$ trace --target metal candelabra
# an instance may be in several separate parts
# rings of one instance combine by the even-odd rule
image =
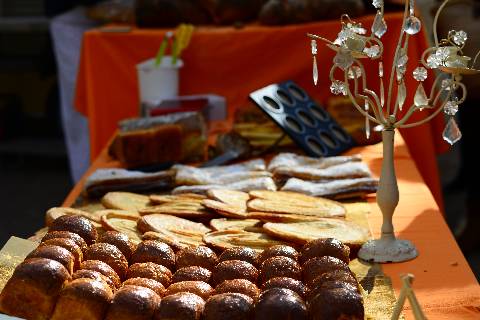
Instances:
[[[378,10],[369,34],[361,24],[351,20],[346,14],[341,17],[341,29],[336,40],[331,41],[317,35],[309,34],[313,59],[313,80],[316,86],[318,79],[318,68],[316,60],[317,50],[317,40],[321,40],[336,53],[330,73],[331,84],[330,89],[333,94],[348,96],[355,107],[365,118],[367,139],[370,134],[370,121],[382,127],[383,149],[383,161],[377,196],[377,202],[383,216],[381,239],[371,240],[364,244],[359,252],[359,257],[365,260],[384,263],[405,261],[416,258],[418,253],[413,243],[407,240],[400,240],[395,237],[392,220],[395,209],[399,201],[399,194],[394,165],[394,133],[396,128],[409,128],[421,125],[429,121],[443,111],[449,118],[442,137],[452,145],[460,139],[461,134],[454,117],[458,110],[459,105],[465,101],[467,93],[465,85],[461,82],[462,76],[480,73],[474,68],[480,52],[472,59],[462,54],[468,35],[463,31],[451,30],[446,38],[439,41],[437,34],[437,24],[439,15],[450,0],[445,0],[439,8],[436,14],[433,27],[435,46],[427,49],[419,59],[409,59],[407,54],[409,38],[421,31],[421,22],[415,15],[415,5],[413,0],[406,0],[404,16],[392,66],[387,91],[384,86],[384,68],[382,59],[384,48],[381,38],[387,31],[387,25],[384,16],[384,0],[373,0],[372,4]],[[408,60],[420,61],[420,65],[413,72],[412,76],[419,83],[414,96],[414,103],[404,112],[400,113],[404,107],[407,95],[405,81]],[[378,60],[378,74],[380,85],[377,92],[368,88],[367,78],[362,59]],[[429,96],[422,83],[428,76],[428,68],[438,72]],[[408,122],[412,115],[425,109],[432,109],[421,121]],[[395,84],[397,87],[396,94],[392,91]]]

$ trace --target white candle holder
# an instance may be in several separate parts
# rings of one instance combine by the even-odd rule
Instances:
[[[384,86],[384,68],[382,60],[384,46],[380,39],[387,31],[387,25],[384,19],[384,0],[373,0],[372,3],[377,11],[369,36],[362,25],[351,20],[346,14],[341,17],[342,28],[336,40],[332,41],[316,35],[308,34],[311,39],[313,62],[313,80],[316,86],[318,79],[318,69],[316,61],[317,47],[316,40],[321,40],[331,49],[337,52],[330,73],[331,87],[332,93],[348,96],[355,107],[365,118],[367,139],[370,134],[370,121],[383,127],[383,161],[377,197],[377,203],[383,215],[383,221],[380,239],[372,240],[363,245],[358,254],[364,260],[383,263],[408,261],[415,258],[419,254],[412,241],[396,239],[392,218],[399,201],[399,194],[394,165],[394,134],[396,128],[409,128],[421,125],[429,121],[443,111],[450,117],[442,137],[452,145],[462,137],[454,118],[460,104],[465,101],[467,93],[465,85],[461,82],[462,76],[480,73],[474,67],[480,52],[473,59],[463,55],[462,51],[468,36],[464,31],[450,31],[447,38],[438,42],[437,29],[438,16],[450,0],[445,0],[439,8],[436,14],[433,27],[435,46],[426,50],[420,59],[421,65],[414,70],[412,76],[419,83],[414,96],[414,103],[400,115],[406,101],[407,91],[405,83],[407,61],[419,61],[418,57],[410,60],[407,54],[409,38],[421,31],[421,22],[415,15],[414,0],[406,0],[403,23],[394,57],[387,92]],[[378,60],[379,93],[368,88],[366,75],[362,59]],[[422,83],[428,76],[427,68],[439,70],[429,96]],[[418,122],[408,122],[412,115],[425,109],[434,110]],[[396,96],[392,93],[395,81],[397,86]],[[363,102],[363,106],[359,106],[359,101]]]

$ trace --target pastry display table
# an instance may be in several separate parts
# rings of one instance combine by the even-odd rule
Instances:
[[[397,233],[402,238],[412,240],[419,250],[419,257],[411,261],[397,264],[387,264],[382,266],[384,271],[392,280],[397,296],[401,287],[400,274],[411,273],[415,275],[415,281],[413,285],[416,294],[428,319],[480,319],[480,287],[468,264],[458,246],[443,217],[430,191],[425,184],[402,138],[399,135],[395,145],[395,163],[398,179],[401,200],[393,218]],[[120,167],[119,163],[111,159],[107,154],[107,149],[103,149],[81,182],[75,186],[65,201],[63,206],[71,206],[80,194],[86,177],[98,168],[107,167]],[[379,176],[382,157],[382,144],[353,149],[350,153],[360,153],[375,175]],[[368,199],[371,206],[371,213],[368,218],[370,225],[370,229],[374,232],[379,232],[382,220],[381,214],[376,204],[374,195]],[[408,302],[406,308],[407,319],[413,319]]]
[[[189,47],[182,55],[184,66],[180,72],[180,95],[212,93],[225,96],[232,119],[234,110],[248,104],[248,94],[271,83],[292,80],[305,89],[312,97],[325,104],[330,96],[328,76],[320,77],[318,87],[314,88],[311,79],[311,57],[308,53],[306,34],[320,32],[327,38],[335,38],[341,29],[337,21],[324,21],[316,23],[278,27],[270,27],[251,25],[238,29],[231,27],[200,27],[196,29]],[[79,111],[89,118],[91,146],[91,158],[95,159],[115,130],[119,120],[137,115],[139,110],[136,65],[155,55],[166,30],[156,30],[134,29],[127,32],[104,32],[101,28],[86,32],[84,37],[78,79],[75,105]],[[420,127],[408,130],[402,133],[422,176],[438,203],[442,206],[440,185],[435,155],[448,146],[441,138],[445,120],[440,116],[433,121]],[[385,15],[390,30],[383,39],[385,46],[385,64],[389,66],[394,55],[395,45],[402,22],[402,16],[399,12]],[[420,36],[412,39],[409,46],[410,56],[419,56],[428,46],[424,37]],[[330,65],[333,58],[331,50],[319,50],[318,61],[319,66]],[[415,90],[417,83],[412,77],[406,77],[406,85],[410,92]],[[367,16],[357,20],[369,28],[373,21],[373,16]],[[366,64],[366,71],[376,73],[376,65]],[[372,87],[378,85],[378,78],[371,76]],[[406,73],[413,71],[413,65]],[[426,87],[431,85],[427,80]],[[407,106],[412,102],[406,101]]]

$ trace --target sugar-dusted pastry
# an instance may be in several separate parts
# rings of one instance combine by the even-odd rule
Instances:
[[[140,277],[141,278],[146,278],[155,280],[161,283],[164,287],[168,287],[171,281],[172,275],[171,271],[167,267],[151,262],[146,262],[144,263],[136,263],[130,266],[127,275],[127,279]]]
[[[202,298],[194,294],[187,292],[181,292],[163,298],[161,302],[160,307],[155,314],[153,320],[201,320],[204,309],[205,302]]]
[[[26,260],[33,258],[44,258],[54,260],[60,262],[67,270],[71,274],[73,273],[75,260],[74,256],[66,249],[62,247],[55,245],[43,245],[45,246],[40,246],[27,255]]]
[[[165,288],[161,283],[155,280],[146,278],[130,278],[123,282],[122,287],[133,285],[134,286],[138,286],[148,288],[155,292],[159,297],[163,297],[165,294],[166,289]]]
[[[87,260],[83,262],[82,263],[80,267],[81,270],[90,270],[97,271],[111,280],[116,288],[120,287],[121,283],[120,277],[118,275],[109,265],[104,262],[97,260]]]
[[[73,240],[82,250],[83,253],[87,248],[87,245],[85,241],[82,237],[75,233],[67,231],[51,231],[47,233],[46,233],[44,237],[42,238],[41,242],[43,242],[47,241],[51,239],[61,238],[65,238]]]
[[[337,258],[343,261],[348,264],[350,260],[349,259],[350,251],[349,247],[345,245],[340,241],[336,239],[332,238],[328,238],[324,239],[317,239],[310,241],[306,244],[304,246],[301,251],[300,262],[303,264],[308,260],[315,257],[330,256]]]
[[[211,278],[212,272],[209,270],[202,267],[196,266],[188,266],[190,267],[185,267],[178,269],[174,274],[172,278],[173,283],[184,281],[201,281],[209,283]]]
[[[252,249],[248,247],[233,247],[225,250],[223,252],[219,257],[219,262],[221,262],[231,260],[238,260],[245,261],[255,266],[256,266],[257,261],[259,253],[257,251]]]
[[[359,293],[343,288],[337,288],[333,289],[327,289],[323,290],[309,301],[309,315],[311,320],[323,320],[328,319],[339,320],[343,319],[356,320],[363,320],[365,317],[363,299]]]
[[[260,252],[271,246],[279,244],[289,244],[279,240],[263,232],[251,232],[236,230],[225,230],[223,231],[217,231],[206,234],[203,238],[204,242],[215,249],[224,250],[235,247],[243,246],[247,246],[258,252]]]
[[[204,320],[248,320],[252,318],[254,307],[253,299],[243,294],[237,293],[221,293],[213,296],[206,301],[204,312]]]
[[[272,257],[281,256],[287,257],[292,259],[296,261],[298,260],[299,254],[296,249],[290,246],[284,245],[274,245],[264,250],[259,256],[257,260],[257,264],[260,265],[266,260]]]
[[[206,300],[214,293],[214,289],[207,283],[200,281],[182,281],[184,282],[179,282],[171,284],[167,289],[165,295],[166,296],[172,295],[179,292],[188,292],[193,293],[197,295]]]
[[[81,247],[76,244],[74,240],[66,238],[52,238],[54,239],[47,240],[40,243],[39,247],[44,246],[49,246],[53,245],[55,246],[59,246],[67,250],[73,255],[74,259],[74,267],[73,265],[74,270],[78,269],[80,265],[83,260],[83,253]]]
[[[116,292],[111,303],[106,315],[105,320],[151,320],[160,303],[160,297],[152,290],[148,288],[139,286],[128,285],[123,287]]]
[[[339,269],[323,273],[323,274],[315,278],[312,282],[310,286],[311,289],[322,286],[325,283],[335,281],[341,281],[352,285],[358,287],[358,282],[354,275],[353,275],[351,271],[343,269]]]
[[[257,300],[259,295],[260,295],[260,291],[256,285],[250,281],[245,279],[236,279],[232,280],[227,280],[216,286],[215,290],[216,294],[227,293],[239,293],[247,295],[255,301]]]
[[[219,263],[215,268],[212,278],[212,282],[215,286],[219,284],[226,280],[241,279],[247,279],[255,284],[258,276],[258,270],[251,264],[247,262],[238,260],[230,260]]]
[[[133,254],[131,260],[131,264],[136,263],[151,262],[162,265],[173,271],[175,270],[175,255],[172,249],[166,244],[162,242],[154,240],[147,240],[140,243]]]
[[[294,260],[290,258],[283,256],[277,256],[268,259],[264,261],[261,265],[260,270],[260,283],[264,283],[270,279],[277,277],[287,277],[299,280],[303,279],[302,278],[302,270],[300,265]]]
[[[130,239],[126,234],[120,232],[114,231],[107,231],[98,237],[98,242],[103,243],[108,243],[115,246],[120,250],[127,260],[129,260],[136,248],[136,246]]]
[[[299,280],[287,277],[274,277],[276,278],[271,278],[271,279],[264,283],[262,289],[265,291],[274,288],[283,288],[291,290],[297,293],[300,297],[305,298],[307,291],[307,289],[305,285]]]
[[[103,320],[109,307],[113,294],[109,286],[104,282],[91,279],[81,278],[68,283],[61,292],[54,310],[51,320],[78,319],[99,320]]]
[[[84,239],[87,245],[91,245],[95,243],[97,238],[97,231],[95,227],[90,220],[80,216],[72,215],[65,215],[67,216],[62,216],[53,221],[48,231],[67,231],[72,232],[77,234]]]
[[[216,264],[218,259],[216,254],[210,248],[203,246],[198,246],[196,247],[190,247],[180,250],[176,255],[176,265],[177,269],[185,267],[194,266],[199,266],[205,268],[212,271]]]
[[[32,258],[18,265],[13,274],[6,284],[0,295],[0,312],[13,316],[28,319],[32,319],[45,320],[49,319],[54,309],[57,298],[64,285],[71,279],[70,275],[63,265],[57,261],[43,258]]]
[[[333,257],[327,256],[322,256],[324,257],[310,259],[304,263],[303,268],[303,278],[306,285],[310,287],[315,279],[325,273],[337,270],[343,270],[346,272],[350,272],[349,266],[343,261]]]
[[[303,300],[298,294],[291,290],[283,288],[272,288],[262,293],[256,305],[254,319],[258,320],[263,319],[290,320],[307,320],[307,308]]]
[[[128,269],[128,261],[119,249],[115,246],[108,243],[97,243],[90,246],[85,253],[85,260],[97,260],[102,261],[109,265],[117,274],[121,280],[125,279]]]
[[[111,279],[97,271],[85,269],[80,269],[75,272],[72,276],[72,280],[78,279],[85,278],[106,282],[113,292],[117,289],[116,285]]]

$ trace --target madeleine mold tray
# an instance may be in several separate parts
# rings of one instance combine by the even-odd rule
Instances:
[[[324,108],[320,106],[308,96],[306,92],[292,81],[288,81],[280,84],[273,84],[258,90],[250,94],[250,98],[270,117],[281,127],[284,132],[290,136],[292,140],[310,156],[335,156],[357,145],[353,139],[331,116]]]

